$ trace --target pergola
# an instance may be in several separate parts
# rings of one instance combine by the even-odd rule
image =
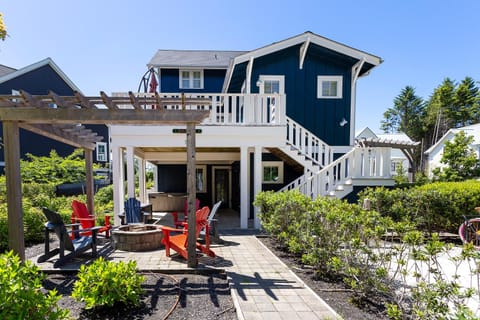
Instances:
[[[388,147],[396,149],[400,149],[403,154],[405,155],[409,162],[411,168],[413,168],[413,172],[409,172],[409,181],[412,182],[414,181],[414,173],[415,168],[414,163],[414,151],[418,146],[421,143],[419,142],[401,141],[388,139],[372,138],[363,138],[356,141],[359,146],[364,147],[372,147],[370,148],[379,147]]]
[[[20,168],[20,150],[19,127],[79,148],[83,148],[85,152],[87,205],[88,209],[93,213],[93,152],[96,143],[103,138],[90,130],[85,128],[82,124],[106,124],[151,125],[186,125],[186,130],[188,207],[190,211],[188,215],[189,228],[193,228],[188,237],[188,267],[195,267],[197,263],[195,252],[195,191],[195,126],[203,121],[209,114],[209,110],[187,110],[184,105],[201,103],[203,99],[193,98],[187,98],[183,95],[179,98],[162,99],[157,93],[135,93],[129,92],[128,96],[120,97],[109,96],[102,91],[99,96],[88,97],[76,91],[73,96],[60,96],[50,91],[48,95],[32,95],[24,91],[20,91],[20,95],[0,95],[0,119],[3,123],[3,128],[8,215],[9,248],[19,255],[21,259],[25,261],[25,251],[23,225],[22,196]],[[162,107],[167,104],[176,104],[183,107],[179,110],[166,110]]]

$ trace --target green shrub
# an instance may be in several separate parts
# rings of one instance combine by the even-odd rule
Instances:
[[[69,311],[61,309],[56,305],[60,298],[55,289],[45,293],[42,289],[42,282],[44,275],[40,273],[38,268],[30,262],[21,263],[19,257],[11,251],[7,253],[0,255],[0,319],[16,319],[43,320],[68,319]]]
[[[141,285],[144,281],[144,277],[136,273],[136,261],[122,262],[117,263],[106,261],[101,257],[88,266],[81,265],[78,275],[78,279],[74,284],[74,288],[72,293],[72,297],[80,301],[85,302],[85,307],[89,309],[102,306],[112,307],[116,302],[128,304],[138,305],[140,301],[140,296],[143,292]]]
[[[389,216],[395,221],[400,221],[409,220],[415,223],[419,229],[430,233],[438,231],[448,231],[454,233],[458,232],[458,227],[463,221],[463,215],[475,215],[474,207],[480,206],[480,182],[471,180],[473,181],[455,182],[436,182],[410,188],[387,189],[382,187],[380,188],[370,188],[366,189],[359,194],[359,200],[361,204],[366,197],[370,200],[372,209],[376,210],[384,216]]]

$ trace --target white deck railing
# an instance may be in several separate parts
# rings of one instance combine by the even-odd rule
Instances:
[[[354,148],[319,171],[308,176],[302,176],[293,181],[280,190],[281,191],[297,189],[301,192],[313,198],[320,196],[334,196],[336,191],[345,185],[350,183],[354,179],[386,179],[391,177],[389,152],[385,152],[387,148],[368,148],[354,147]]]
[[[262,125],[266,126],[279,125],[285,125],[286,121],[285,94],[231,94],[203,93],[184,93],[185,105],[185,109],[190,110],[210,110],[210,115],[201,123],[208,125]],[[182,109],[181,101],[182,97],[182,93],[158,93],[161,105],[153,105],[149,107],[162,108],[168,110],[178,110]],[[153,96],[153,93],[137,93],[136,95],[140,97],[145,96]]]

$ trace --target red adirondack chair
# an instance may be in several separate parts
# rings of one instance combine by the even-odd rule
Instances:
[[[188,242],[188,223],[184,223],[184,230],[178,229],[165,226],[161,226],[164,235],[163,242],[165,246],[166,254],[167,257],[170,257],[170,249],[173,249],[186,259],[188,259],[188,254],[187,250]],[[196,244],[196,248],[202,252],[212,257],[215,257],[215,254],[210,248],[209,229],[208,220],[207,220],[210,209],[206,206],[196,211],[196,238],[199,238],[200,231],[205,230],[205,245],[198,242]],[[178,233],[172,236],[171,233]]]
[[[179,212],[172,212],[172,214],[174,222],[175,227],[179,228],[183,227],[183,225],[188,219],[188,199],[186,199],[184,203],[184,218],[182,219],[179,218],[178,213]],[[195,211],[199,210],[200,206],[200,201],[201,200],[197,199],[195,201]]]
[[[84,203],[73,199],[71,206],[73,210],[71,218],[72,224],[80,223],[83,229],[89,229],[95,227],[95,217],[89,213],[88,209]],[[110,232],[112,225],[110,225],[110,216],[106,215],[105,218],[105,223],[103,227],[98,230],[98,233],[102,233],[105,232],[105,237],[109,238]],[[80,230],[80,235],[87,236],[91,235],[91,231],[81,232]]]

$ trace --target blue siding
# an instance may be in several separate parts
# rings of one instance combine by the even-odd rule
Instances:
[[[162,69],[160,72],[160,88],[161,92],[170,93],[186,92],[184,93],[193,92],[216,93],[221,92],[226,74],[226,70],[216,69],[207,69],[203,70],[204,80],[204,88],[200,90],[198,89],[179,89],[179,69]]]
[[[69,87],[67,83],[48,65],[46,65],[0,84],[0,94],[11,94],[12,89],[18,90],[22,89],[34,95],[43,95],[48,93],[48,90],[52,90],[59,95],[73,95],[73,89]]]
[[[350,122],[351,114],[351,67],[358,61],[352,58],[324,48],[311,44],[305,57],[303,69],[299,69],[299,51],[300,45],[295,46],[257,58],[253,63],[251,83],[255,84],[261,75],[284,75],[287,110],[287,115],[309,130],[330,145],[350,145],[350,126],[339,127],[339,122],[344,118]],[[317,76],[323,75],[343,75],[343,90],[342,99],[317,99]],[[239,92],[245,76],[246,62],[235,66],[228,92]],[[259,88],[253,84],[251,88],[252,93],[259,93]]]
[[[73,89],[52,69],[50,65],[46,65],[0,84],[0,94],[11,95],[12,89],[17,90],[24,90],[35,95],[47,95],[49,90],[61,95],[73,95]],[[20,155],[24,159],[27,152],[37,156],[48,156],[51,150],[55,150],[61,156],[67,156],[73,152],[74,147],[26,130],[20,129]],[[102,141],[108,143],[108,128],[104,125],[85,125],[85,127],[92,130],[98,134],[104,137]],[[0,162],[4,161],[4,154],[2,149],[0,149]],[[0,121],[0,137],[3,137],[3,126]],[[96,160],[96,153],[94,152],[94,160]],[[4,170],[0,167],[0,173]],[[109,152],[107,156],[109,159]]]

